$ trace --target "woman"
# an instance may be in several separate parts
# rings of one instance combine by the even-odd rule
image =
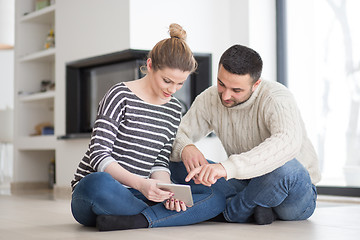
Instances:
[[[170,37],[158,42],[150,52],[146,64],[146,76],[140,79],[124,83],[119,83],[110,89],[99,104],[99,108],[88,150],[77,168],[74,179],[71,184],[73,189],[71,206],[74,218],[80,223],[86,226],[97,226],[100,231],[169,226],[185,225],[200,222],[211,218],[222,212],[225,206],[225,200],[222,194],[203,186],[192,186],[194,205],[190,209],[182,202],[172,198],[172,193],[158,188],[155,183],[170,183],[169,159],[172,146],[181,117],[181,107],[179,101],[171,95],[180,89],[190,74],[195,71],[197,64],[190,49],[185,41],[187,33],[177,24],[171,24],[169,28]]]

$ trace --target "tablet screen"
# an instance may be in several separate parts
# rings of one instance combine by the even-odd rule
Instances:
[[[172,192],[173,193],[174,193],[173,199],[174,198],[184,202],[187,206],[191,206],[193,205],[193,201],[192,196],[191,189],[190,185],[175,184],[157,183],[157,185],[160,189]]]

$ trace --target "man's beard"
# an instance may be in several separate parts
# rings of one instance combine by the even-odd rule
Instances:
[[[225,107],[230,108],[240,105],[248,101],[251,97],[254,92],[255,91],[252,91],[248,98],[246,100],[239,102],[234,101],[234,104],[230,105],[230,106],[225,103],[224,102],[222,98],[222,94],[219,93],[219,95],[221,102]]]

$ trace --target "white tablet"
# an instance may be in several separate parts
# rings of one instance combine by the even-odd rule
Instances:
[[[193,201],[192,196],[191,189],[190,185],[175,184],[157,183],[157,185],[160,189],[172,192],[173,193],[174,193],[173,199],[174,198],[184,202],[187,206],[193,206]]]

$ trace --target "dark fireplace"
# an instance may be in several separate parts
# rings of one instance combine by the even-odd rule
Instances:
[[[88,137],[90,136],[95,119],[99,102],[106,92],[116,83],[130,81],[142,77],[143,75],[140,70],[140,66],[145,65],[147,57],[148,51],[144,50],[139,50],[130,49],[122,51],[67,63],[66,68],[66,135],[59,137],[62,139]],[[182,104],[184,115],[197,95],[211,85],[212,73],[212,58],[211,54],[201,53],[194,53],[194,56],[198,63],[198,68],[195,73],[191,74],[181,89],[173,95],[178,98]]]

